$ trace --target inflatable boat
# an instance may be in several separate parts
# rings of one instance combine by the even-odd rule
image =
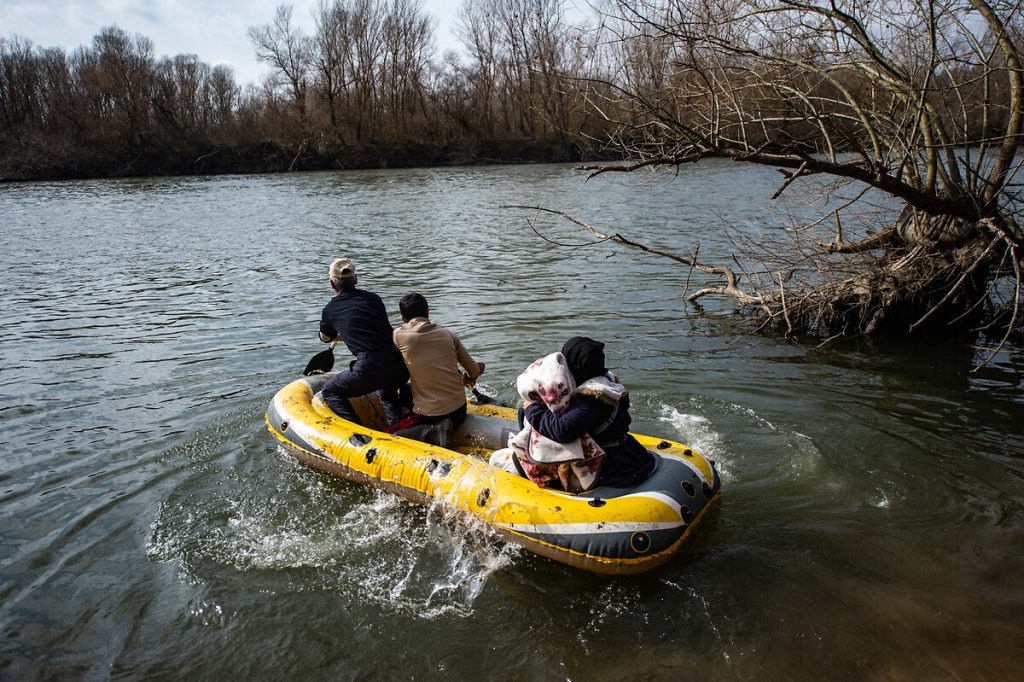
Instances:
[[[382,408],[374,395],[351,400],[364,427],[335,416],[317,395],[329,375],[300,378],[281,389],[274,397],[266,414],[267,426],[286,452],[307,464],[339,476],[386,490],[421,504],[438,501],[477,516],[498,531],[502,537],[540,555],[579,568],[603,574],[632,574],[650,570],[674,557],[720,495],[720,479],[713,462],[685,445],[667,440],[632,434],[657,457],[656,469],[646,481],[632,488],[599,487],[577,495],[537,486],[529,480],[487,464],[489,453],[505,446],[509,435],[518,431],[514,409],[492,405],[470,404],[467,419],[454,433],[452,450],[379,431],[385,423]]]

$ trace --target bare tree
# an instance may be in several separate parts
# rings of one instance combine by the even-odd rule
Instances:
[[[784,176],[776,197],[800,182],[827,178],[829,191],[849,185],[885,193],[904,206],[897,220],[872,232],[854,235],[842,228],[849,203],[794,231],[802,240],[781,250],[761,251],[743,289],[729,268],[715,267],[708,274],[724,277],[724,284],[704,286],[689,298],[725,293],[788,331],[825,335],[893,333],[904,334],[925,329],[960,329],[984,319],[1009,333],[1021,321],[1022,205],[1012,183],[1020,168],[1024,99],[1020,3],[983,0],[617,0],[603,19],[601,67],[581,82],[594,112],[607,122],[609,146],[630,159],[628,164],[592,167],[595,173],[680,165],[714,157],[777,167]],[[709,267],[688,256],[690,266]]]
[[[347,68],[350,62],[353,39],[350,30],[351,11],[341,0],[328,1],[320,0],[314,12],[316,27],[312,57],[318,94],[327,110],[330,135],[341,144],[345,144],[344,135],[341,128],[341,107],[346,98],[347,90],[353,82]]]
[[[41,104],[39,100],[38,72],[31,42],[17,36],[9,41],[0,39],[0,118],[5,129],[23,125],[27,121],[37,119]]]
[[[310,40],[292,21],[292,8],[288,5],[281,5],[277,9],[272,23],[251,27],[248,31],[248,36],[256,50],[257,58],[273,67],[277,81],[286,86],[299,118],[299,128],[305,138],[307,124],[307,97],[309,84],[310,56]]]
[[[117,27],[104,27],[93,41],[93,50],[80,50],[77,56],[77,70],[86,88],[93,92],[89,99],[95,108],[93,119],[114,130],[129,147],[136,149],[144,146],[144,137],[148,131],[152,78],[154,65],[152,41],[140,34],[131,35]]]
[[[503,58],[500,64],[505,88],[505,101],[515,116],[513,120],[520,134],[537,137],[547,128],[554,128],[555,123],[551,118],[554,83],[552,76],[557,68],[564,14],[564,3],[560,0],[493,0],[490,9],[497,18],[500,27],[499,40]],[[542,112],[547,116],[536,116]]]
[[[156,67],[152,100],[155,113],[181,135],[203,131],[208,127],[210,114],[209,91],[210,67],[193,55],[178,55],[173,58],[166,58]]]
[[[234,112],[240,99],[240,90],[235,81],[233,71],[230,67],[223,65],[217,65],[210,71],[210,89],[211,123],[214,127],[223,129],[234,121]]]
[[[350,31],[353,41],[348,57],[348,69],[353,78],[352,107],[355,123],[355,136],[357,142],[371,141],[375,139],[380,127],[380,89],[379,76],[383,54],[383,43],[382,36],[385,13],[380,0],[352,0]]]
[[[387,104],[388,117],[392,124],[392,135],[400,140],[409,136],[410,117],[416,112],[425,113],[425,91],[428,68],[433,55],[434,31],[434,21],[423,12],[422,0],[391,0],[382,28],[384,48],[381,73],[382,87]]]
[[[496,98],[499,73],[499,28],[496,15],[491,9],[492,0],[465,0],[459,11],[456,32],[466,49],[470,59],[470,63],[466,79],[471,90],[471,104],[482,131],[489,135],[494,135],[496,111],[503,108]]]

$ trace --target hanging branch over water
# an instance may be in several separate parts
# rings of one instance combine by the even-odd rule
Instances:
[[[697,249],[692,256],[681,255],[641,243],[625,237],[618,233],[608,234],[599,231],[592,226],[564,212],[540,206],[512,205],[502,205],[501,208],[531,210],[554,214],[582,227],[602,241],[610,241],[669,259],[687,266],[692,270],[696,269],[707,274],[725,277],[725,286],[703,288],[687,297],[687,300],[692,302],[708,294],[720,294],[730,296],[743,305],[759,304],[763,301],[760,296],[749,294],[739,288],[739,278],[729,268],[704,264],[697,260]]]
[[[737,297],[735,281],[704,292],[729,295],[766,316],[761,325],[777,324],[789,334],[835,335],[936,333],[945,335],[998,328],[1003,344],[1021,324],[1021,285],[1024,208],[1012,185],[1024,162],[1018,152],[1024,137],[1024,9],[1020,4],[974,0],[929,0],[909,4],[891,0],[869,3],[840,0],[733,0],[723,3],[696,3],[680,0],[617,0],[604,15],[595,43],[605,47],[601,67],[576,82],[586,89],[589,104],[613,129],[606,144],[621,154],[626,163],[584,165],[592,175],[673,169],[715,158],[775,167],[784,175],[773,200],[797,187],[852,186],[858,197],[820,218],[791,229],[792,243],[753,245],[758,264],[747,277],[753,291]],[[904,207],[895,220],[859,234],[843,227],[843,217],[869,190],[886,194]],[[834,237],[822,239],[825,218],[835,221]]]

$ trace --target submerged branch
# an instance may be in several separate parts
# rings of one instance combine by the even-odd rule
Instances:
[[[892,243],[896,233],[896,227],[892,226],[883,231],[853,243],[842,241],[840,230],[837,226],[837,239],[831,243],[818,242],[819,246],[825,249],[827,253],[853,254],[881,248]]]
[[[752,305],[761,304],[763,300],[761,296],[749,294],[738,287],[739,279],[731,269],[723,266],[712,266],[699,262],[696,258],[696,253],[692,256],[684,256],[662,249],[631,240],[618,233],[608,234],[601,232],[590,225],[561,211],[540,206],[512,205],[502,205],[501,208],[532,210],[554,214],[582,227],[599,239],[606,241],[611,241],[652,254],[667,258],[710,275],[719,275],[726,279],[726,286],[704,288],[689,296],[687,300],[692,302],[707,294],[722,294],[730,296],[743,305]]]
[[[596,164],[578,166],[576,170],[589,171],[588,180],[608,172],[618,172],[629,173],[642,168],[662,166],[678,166],[687,163],[695,163],[703,159],[703,153],[695,152],[680,156],[660,156],[625,165],[618,165]],[[532,207],[541,210],[549,210],[536,207]],[[518,207],[522,209],[531,207]]]

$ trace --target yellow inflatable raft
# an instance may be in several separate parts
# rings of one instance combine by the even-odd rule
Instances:
[[[354,481],[369,484],[423,504],[435,499],[481,518],[508,540],[536,553],[579,568],[606,574],[631,574],[651,570],[677,554],[706,511],[719,498],[720,480],[713,462],[692,449],[676,442],[634,434],[637,440],[657,456],[656,470],[646,481],[632,488],[599,487],[578,495],[538,487],[530,481],[487,464],[487,455],[506,444],[508,434],[516,430],[514,409],[471,403],[466,421],[455,433],[454,451],[393,435],[339,418],[328,409],[316,395],[329,375],[302,377],[284,387],[274,396],[266,415],[268,427],[286,451],[307,464]],[[385,423],[378,400],[368,396],[351,401],[364,424],[380,427]]]

